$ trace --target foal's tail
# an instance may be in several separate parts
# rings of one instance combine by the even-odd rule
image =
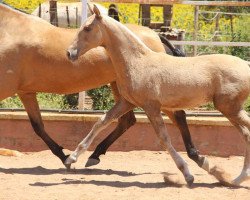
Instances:
[[[163,36],[159,34],[159,38],[160,37],[162,43],[168,47],[171,51],[174,57],[175,56],[180,57],[184,57],[186,56],[184,52],[183,52],[179,49],[175,47],[171,42],[170,44],[170,41]]]

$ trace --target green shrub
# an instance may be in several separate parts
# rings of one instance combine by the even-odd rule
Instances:
[[[90,90],[87,92],[88,96],[90,96],[92,98],[93,102],[93,109],[96,110],[109,110],[114,104],[114,99],[112,95],[110,86],[109,86],[106,85],[99,88]]]
[[[71,105],[69,103],[65,103],[65,97],[64,95],[60,95],[47,93],[38,93],[37,96],[38,101],[40,108],[45,109],[67,109],[71,108]],[[10,97],[2,101],[0,101],[0,108],[23,108],[23,107],[22,103],[17,95]]]
[[[64,108],[65,107],[69,109],[73,109],[73,110],[78,108],[78,103],[79,93],[74,93],[76,94],[72,94],[64,95],[62,96]]]

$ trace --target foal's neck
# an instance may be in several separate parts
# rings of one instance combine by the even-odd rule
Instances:
[[[102,26],[104,41],[104,46],[108,53],[114,66],[114,71],[115,69],[118,84],[124,82],[131,81],[132,76],[135,72],[136,68],[140,66],[139,62],[149,54],[152,52],[144,43],[127,28],[116,21],[110,18],[105,17],[102,22]]]
[[[110,18],[104,18],[103,21],[104,26],[105,47],[111,58],[114,63],[123,61],[126,62],[129,60],[129,62],[133,61],[134,58],[140,58],[147,55],[148,53],[152,52],[139,38],[126,27],[121,24],[118,22]]]

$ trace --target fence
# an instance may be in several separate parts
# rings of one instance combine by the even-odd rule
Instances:
[[[250,6],[250,2],[247,1],[249,0],[236,1],[238,0],[230,1],[205,1],[207,0],[201,1],[195,1],[177,0],[92,0],[95,2],[100,2],[119,3],[132,3],[145,4],[164,5],[168,5],[181,4],[185,5],[202,6]]]
[[[164,9],[156,6],[162,5],[173,5],[172,16],[172,26],[174,28],[171,34],[177,36],[179,31],[185,30],[185,42],[172,42],[177,45],[184,45],[186,53],[189,55],[199,55],[207,53],[225,53],[229,54],[240,46],[239,51],[245,51],[243,59],[250,60],[249,40],[248,36],[250,20],[249,8],[250,2],[246,1],[195,1],[155,0],[148,1],[142,0],[95,0],[95,2],[107,2],[103,4],[107,8],[109,4],[118,2],[120,16],[123,23],[134,23],[143,24],[144,21],[149,19],[140,17],[141,13],[139,5],[134,3],[145,3],[152,2],[152,6],[150,19],[157,24],[158,23],[163,20],[163,14],[167,15]],[[36,8],[33,12],[25,6],[25,10],[43,18],[55,25],[62,27],[78,27],[80,24],[81,6],[81,2],[69,3],[67,4],[58,0],[58,6],[56,6],[55,1],[50,1],[50,3],[44,3]],[[236,7],[241,8],[246,7],[245,13],[241,13],[238,11],[234,11]],[[119,4],[119,2],[129,2],[126,4]],[[219,5],[224,7],[217,7],[216,9],[213,7]],[[183,6],[188,9],[182,9]],[[204,7],[204,5],[209,6],[211,7]],[[36,2],[34,0],[28,2]],[[167,22],[166,24],[170,24],[171,22]],[[17,0],[15,5],[18,5]]]

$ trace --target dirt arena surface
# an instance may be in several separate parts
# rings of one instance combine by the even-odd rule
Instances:
[[[183,153],[181,154],[187,162],[190,170],[196,178],[191,188],[187,187],[182,176],[175,166],[171,158],[163,152],[143,151],[121,152],[108,152],[105,156],[101,157],[101,164],[87,168],[83,167],[90,153],[90,152],[85,153],[74,166],[74,168],[71,173],[67,173],[64,167],[57,158],[48,151],[44,151],[36,153],[28,153],[24,155],[16,157],[12,157],[0,156],[0,200],[81,200],[131,200],[135,199],[150,200],[154,199],[159,200],[164,200],[168,199],[175,200],[182,200],[186,199],[195,200],[215,200],[219,199],[226,200],[232,199],[243,200],[250,200],[250,181],[244,183],[243,187],[233,188],[221,186],[216,179],[201,169]],[[208,156],[210,162],[217,164],[227,170],[233,177],[240,173],[243,163],[243,157],[233,157],[225,158]],[[163,177],[163,172],[167,172],[175,182],[175,184],[165,184]]]

